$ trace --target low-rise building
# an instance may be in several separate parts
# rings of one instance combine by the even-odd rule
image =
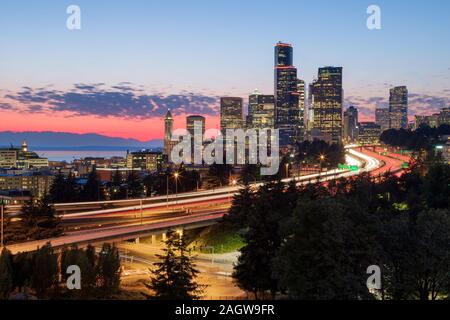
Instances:
[[[12,146],[8,148],[4,148],[0,149],[0,168],[13,168],[24,169],[41,168],[45,168],[49,167],[49,162],[47,158],[39,157],[35,152],[29,151],[25,140],[20,148],[15,148]]]
[[[17,190],[3,190],[5,191],[0,191],[0,202],[3,202],[4,205],[22,205],[28,202],[28,201],[32,199],[31,193],[29,191]]]
[[[148,150],[140,150],[142,151],[127,153],[127,168],[132,169],[139,169],[149,171],[158,171],[162,170],[164,163],[164,158],[162,153]]]
[[[39,198],[43,196],[48,193],[53,182],[54,177],[51,173],[44,171],[28,171],[21,173],[12,173],[0,174],[0,190],[5,191],[13,190],[20,191],[29,191],[33,197]]]

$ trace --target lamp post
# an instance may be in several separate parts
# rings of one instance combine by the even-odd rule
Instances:
[[[168,209],[169,206],[169,174],[167,174],[166,179],[166,205]]]
[[[289,172],[288,171],[289,167],[289,163],[286,163],[285,166],[285,171],[286,179],[289,178]]]
[[[320,169],[318,181],[320,182],[320,179],[322,171],[322,164],[325,159],[325,155],[321,154],[319,157],[320,165]]]
[[[291,160],[290,162],[292,163],[292,167],[294,170],[295,162],[295,154],[293,153],[290,154],[290,160]],[[293,177],[294,183],[296,180],[296,175],[294,171]]]
[[[238,180],[235,179],[231,180],[231,184],[232,186],[236,186],[237,185],[237,181]],[[231,195],[229,190],[228,193],[228,201],[231,202]]]
[[[178,191],[177,187],[178,183],[179,174],[180,173],[176,172],[174,174],[175,181],[176,197],[175,203],[176,205],[178,204],[177,201],[177,197]]]
[[[2,248],[3,250],[4,244],[4,201],[3,197],[0,198],[1,204],[0,202],[1,210],[1,237],[0,248]]]
[[[325,159],[325,157],[322,153],[319,158],[320,162],[320,170],[322,173],[322,164]]]
[[[141,197],[140,202],[140,224],[143,225],[143,201]]]

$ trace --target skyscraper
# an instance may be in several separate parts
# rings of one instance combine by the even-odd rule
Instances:
[[[165,124],[164,145],[164,155],[166,155],[170,162],[170,156],[172,149],[173,144],[171,140],[172,139],[173,125],[173,118],[171,113],[170,110],[168,110],[164,120]]]
[[[390,116],[389,109],[387,108],[376,108],[375,113],[375,123],[380,126],[382,132],[389,129],[390,127]]]
[[[196,161],[201,162],[201,157],[203,150],[203,144],[206,127],[205,126],[205,117],[198,115],[191,115],[186,118],[186,128],[191,137],[191,163],[195,163]],[[197,129],[201,129],[200,134],[201,132],[201,137],[196,137],[195,134]],[[195,155],[197,152],[197,156]]]
[[[306,133],[306,120],[307,122],[306,115],[306,92],[305,81],[300,79],[298,79],[297,84],[297,91],[299,95],[299,120],[298,133],[298,137],[299,141],[304,141],[306,136],[305,131]]]
[[[291,145],[298,140],[298,129],[300,120],[299,101],[297,70],[293,65],[293,47],[289,44],[278,42],[275,47],[275,70],[274,75],[275,109],[275,128],[279,129],[280,141],[280,146],[286,146]]]
[[[399,86],[391,89],[390,90],[389,106],[390,120],[390,128],[397,129],[404,128],[408,128],[408,91],[406,86]]]
[[[249,128],[261,129],[264,128],[274,128],[274,122],[275,104],[273,95],[265,95],[261,94],[257,89],[249,96],[249,107],[248,111],[249,115],[249,122],[248,124]]]
[[[342,67],[324,67],[318,69],[318,79],[313,82],[311,86],[311,100],[314,116],[313,130],[315,130],[321,138],[328,142],[335,143],[341,143],[342,139],[342,111],[343,99],[342,76]]]
[[[346,142],[355,142],[358,136],[358,111],[356,107],[352,106],[351,106],[344,112],[343,131],[343,137]]]
[[[238,97],[222,97],[220,100],[220,123],[222,135],[225,135],[227,129],[244,129],[243,112],[243,99]]]
[[[202,137],[204,136],[205,132],[205,119],[203,116],[197,115],[191,115],[186,118],[186,127],[188,134],[189,132],[192,137],[194,136],[195,126],[195,124],[198,123],[201,125],[202,133]]]
[[[362,145],[371,145],[378,144],[381,133],[381,129],[380,126],[373,122],[361,122],[359,124],[358,143]]]

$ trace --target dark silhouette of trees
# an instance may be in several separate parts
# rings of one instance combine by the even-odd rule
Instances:
[[[139,198],[143,196],[143,192],[144,188],[142,181],[137,172],[133,171],[132,171],[128,174],[127,181],[127,198]]]
[[[257,299],[280,294],[299,299],[419,299],[423,300],[448,298],[449,288],[448,271],[450,267],[448,244],[450,240],[450,217],[449,204],[450,166],[438,162],[434,163],[415,161],[402,176],[398,177],[388,173],[378,177],[365,174],[324,184],[319,183],[298,187],[292,182],[287,186],[274,182],[268,183],[255,192],[248,188],[242,190],[235,197],[228,216],[224,221],[245,230],[244,243],[233,276],[239,287],[254,294]],[[367,276],[366,271],[370,265],[379,265],[382,273],[382,290],[369,291],[366,285]]]
[[[391,129],[384,131],[380,137],[380,141],[388,145],[396,147],[404,148],[410,150],[418,151],[422,150],[430,150],[436,144],[440,143],[439,138],[440,135],[450,135],[450,125],[445,124],[436,128],[432,128],[426,125],[421,125],[420,127],[413,131],[402,129]]]
[[[367,278],[365,271],[375,261],[377,244],[374,235],[370,233],[372,221],[354,202],[341,197],[333,199],[327,196],[319,201],[304,197],[299,202],[293,217],[285,230],[285,241],[276,255],[273,268],[275,276],[280,282],[280,286],[285,289],[290,296],[297,299],[315,300],[358,299],[366,298],[370,296],[365,282]]]
[[[298,150],[296,160],[302,163],[315,164],[319,163],[320,154],[326,156],[322,162],[323,167],[337,167],[339,163],[345,163],[345,151],[343,145],[339,144],[328,144],[327,142],[320,140],[315,140],[313,141],[305,141],[301,143],[297,144]]]
[[[11,292],[13,287],[13,272],[12,257],[10,252],[5,248],[3,248],[0,257],[0,300],[4,300],[9,298]]]
[[[12,298],[27,299],[31,297],[36,297],[40,299],[88,299],[109,298],[119,290],[121,270],[118,250],[114,245],[104,244],[101,252],[97,254],[94,247],[90,245],[83,249],[74,246],[63,248],[59,258],[57,253],[49,243],[33,252],[27,253],[19,253],[13,256],[5,248],[0,256],[0,300]],[[66,283],[69,276],[66,272],[68,267],[74,265],[81,268],[81,290],[67,290]]]
[[[261,180],[261,176],[260,172],[261,170],[261,166],[254,164],[245,164],[242,169],[240,176],[240,178],[241,182],[245,185],[252,183],[257,182]]]
[[[101,183],[98,176],[96,168],[96,166],[93,166],[87,178],[87,181],[83,188],[81,192],[80,197],[82,201],[99,201],[104,200],[104,195],[101,189]]]
[[[215,187],[220,187],[224,186],[229,185],[230,181],[229,181],[231,173],[232,173],[232,166],[227,164],[221,164],[213,163],[209,168],[208,176],[207,180],[210,186]]]
[[[77,187],[75,181],[75,177],[71,171],[66,178],[60,171],[55,177],[49,191],[49,195],[51,203],[66,203],[73,202],[81,200],[80,199],[79,189]]]
[[[30,240],[36,240],[54,237],[61,235],[63,231],[62,227],[60,225],[60,218],[58,217],[54,208],[50,203],[50,197],[47,195],[38,200],[30,200],[24,204],[21,210],[22,214],[20,220],[11,221],[11,219],[7,219],[7,222],[5,226],[5,242],[8,243]]]
[[[248,190],[237,195],[234,201],[234,208],[231,209],[231,219],[237,220],[241,217],[241,227],[247,229],[243,237],[245,245],[240,251],[240,255],[234,271],[233,276],[239,287],[245,290],[253,293],[256,299],[262,298],[269,294],[273,296],[280,290],[278,280],[274,277],[272,260],[280,247],[283,240],[281,236],[281,221],[285,219],[289,219],[289,203],[290,192],[286,192],[286,187],[283,183],[279,182],[270,182],[259,188],[255,195],[251,196]],[[246,198],[250,200],[250,203],[245,203]]]
[[[32,269],[31,282],[31,286],[34,290],[38,298],[42,299],[47,297],[48,291],[56,286],[58,281],[58,262],[57,255],[54,250],[49,243],[42,247],[37,250],[33,256]]]
[[[117,247],[111,244],[105,243],[102,247],[100,254],[99,252],[98,264],[97,268],[100,288],[103,292],[106,297],[109,297],[113,294],[118,291],[120,283],[120,279],[121,273],[119,252]]]

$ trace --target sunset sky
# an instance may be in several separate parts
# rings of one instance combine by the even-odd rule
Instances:
[[[342,66],[344,71],[345,106],[355,105],[360,109],[363,119],[372,119],[375,106],[387,106],[388,89],[395,85],[407,85],[410,93],[410,115],[431,113],[450,104],[450,1],[371,0],[313,1],[291,0],[226,0],[118,0],[114,1],[100,0],[42,0],[38,1],[2,0],[0,6],[0,131],[51,131],[100,134],[144,140],[161,138],[163,134],[163,116],[170,107],[176,116],[175,128],[184,127],[184,115],[193,113],[207,115],[207,128],[218,128],[218,97],[228,95],[245,97],[256,88],[266,94],[273,94],[273,47],[277,40],[292,43],[294,47],[294,64],[299,68],[299,77],[309,83],[316,76],[318,67],[329,65]],[[382,29],[371,31],[366,28],[367,6],[377,4],[381,9]],[[67,7],[72,3],[81,7],[81,30],[66,29]]]

